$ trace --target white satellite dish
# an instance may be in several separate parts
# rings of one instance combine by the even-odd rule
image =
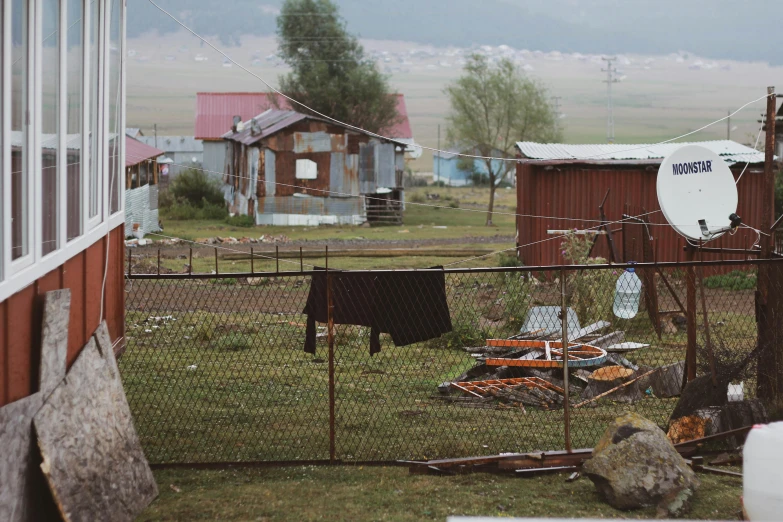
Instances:
[[[669,224],[681,235],[694,241],[715,239],[741,222],[736,215],[738,196],[734,178],[726,162],[712,150],[696,145],[687,145],[676,150],[664,159],[659,169],[657,179],[657,194],[660,207]]]

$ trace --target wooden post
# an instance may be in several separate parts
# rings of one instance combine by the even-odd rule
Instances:
[[[783,299],[780,294],[783,289],[783,270],[779,264],[761,264],[758,268],[756,307],[760,354],[757,366],[757,396],[768,401],[783,401],[783,349],[778,341],[783,333],[779,311],[783,306]],[[775,144],[776,97],[774,87],[768,87],[768,93],[765,123],[765,155],[763,199],[763,211],[760,227],[761,231],[770,235],[761,237],[761,259],[770,259],[774,250],[774,232],[771,226],[775,220],[774,211],[774,189],[775,181],[773,164]]]
[[[563,355],[564,405],[564,426],[565,448],[567,452],[571,452],[570,423],[569,393],[568,346],[568,322],[566,288],[566,273],[564,268],[560,268],[560,275],[561,299],[561,317],[562,335],[561,339]]]
[[[697,347],[696,342],[696,282],[695,269],[693,265],[686,266],[686,309],[687,313],[686,317],[687,339],[686,362],[686,373],[687,383],[696,378]],[[690,245],[686,245],[686,260],[690,262],[695,260],[695,248]]]
[[[709,321],[704,290],[704,280],[703,267],[699,267],[699,284],[701,301],[701,305],[704,325],[706,346],[708,355],[713,386],[718,386],[714,354],[713,348],[711,340]]]

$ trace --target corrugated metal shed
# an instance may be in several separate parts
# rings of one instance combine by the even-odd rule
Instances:
[[[653,156],[653,151],[643,163],[637,159],[605,160],[599,162],[562,158],[564,149],[540,147],[535,154],[544,155],[542,151],[550,150],[546,161],[520,161],[517,165],[517,212],[524,215],[517,216],[517,246],[528,245],[520,250],[520,258],[529,266],[562,264],[566,262],[561,253],[561,239],[548,234],[546,230],[573,228],[583,229],[596,226],[599,215],[598,207],[609,188],[610,192],[605,205],[606,216],[609,221],[621,220],[627,204],[632,214],[659,210],[656,187],[659,158]],[[760,163],[751,163],[738,185],[738,213],[746,224],[758,227],[762,219],[763,170]],[[661,212],[655,212],[647,217],[652,224],[665,225],[649,227],[654,239],[652,244],[657,261],[685,260],[683,249],[685,242],[667,223]],[[741,158],[756,158],[755,153],[747,153],[747,148],[730,142],[724,146],[712,142],[717,149],[731,152],[731,169],[736,179],[746,165],[737,161]],[[715,247],[736,248],[749,247],[757,238],[752,231],[740,230],[734,236],[726,235],[713,242]],[[627,250],[634,251],[634,244],[641,244],[642,227],[625,227],[630,231],[627,238],[618,233],[615,238],[618,251],[622,253],[625,240],[629,242]],[[608,258],[606,242],[600,239],[593,255]],[[599,149],[604,146],[590,146],[575,149],[567,145],[565,150],[575,152]],[[582,152],[582,157],[593,154]]]
[[[166,154],[179,152],[198,153],[203,152],[204,148],[203,141],[195,138],[194,136],[157,136],[159,137],[140,136],[135,139],[149,146],[156,147],[165,151]]]
[[[522,154],[524,158],[542,160],[580,160],[591,161],[624,160],[649,161],[656,163],[674,151],[686,145],[698,145],[706,148],[725,158],[728,163],[745,162],[758,163],[764,161],[764,154],[746,146],[730,140],[717,140],[715,141],[670,143],[664,144],[566,144],[558,143],[546,144],[531,142],[518,142],[517,147]]]
[[[197,102],[195,132],[196,138],[207,140],[218,140],[231,128],[234,116],[239,115],[244,122],[274,106],[269,92],[231,92],[219,93],[199,92],[197,96]],[[407,111],[404,95],[400,94],[393,94],[396,98],[398,122],[389,129],[384,130],[381,134],[393,138],[412,140],[413,135]],[[280,98],[280,109],[287,110],[293,109],[287,100]]]

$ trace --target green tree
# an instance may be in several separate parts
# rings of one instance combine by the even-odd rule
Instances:
[[[396,97],[392,95],[387,79],[365,55],[364,50],[355,37],[347,32],[345,23],[339,14],[337,7],[329,0],[286,0],[277,19],[277,31],[279,52],[283,60],[292,68],[291,72],[280,77],[280,91],[314,110],[336,119],[367,130],[380,133],[397,123]],[[295,103],[294,110],[308,112],[302,107]]]
[[[448,126],[447,138],[450,143],[485,157],[497,156],[499,151],[513,156],[515,142],[520,141],[552,142],[562,140],[562,132],[547,88],[538,81],[527,76],[510,60],[505,59],[493,66],[483,55],[472,55],[468,60],[462,76],[444,90],[450,100],[450,111],[447,117]],[[485,160],[490,192],[486,224],[491,226],[496,186],[514,169],[514,162]]]

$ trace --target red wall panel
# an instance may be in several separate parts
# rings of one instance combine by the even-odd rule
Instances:
[[[37,391],[42,319],[43,294],[48,291],[63,288],[71,288],[71,308],[67,363],[69,367],[99,324],[101,293],[106,255],[106,236],[69,260],[65,264],[46,274],[32,284],[0,303],[0,406],[21,399]],[[124,276],[123,272],[124,238],[124,225],[110,231],[109,260],[104,307],[104,315],[114,341],[124,335]]]
[[[549,229],[588,228],[598,225],[599,206],[609,188],[611,189],[604,207],[608,221],[621,221],[627,203],[634,212],[659,210],[656,186],[657,166],[632,165],[618,166],[564,164],[555,166],[521,163],[517,167],[517,183],[518,213],[545,217],[517,217],[518,243],[521,259],[529,266],[546,266],[566,263],[561,253],[561,240],[546,233]],[[748,168],[738,186],[739,197],[738,212],[745,223],[758,228],[761,221],[762,173],[757,169]],[[647,216],[652,225],[650,231],[654,239],[652,245],[658,261],[670,261],[685,260],[682,251],[685,241],[667,223],[661,211]],[[732,236],[726,235],[713,242],[709,246],[731,248],[744,248],[753,244],[757,234],[744,228]],[[608,258],[608,249],[604,238],[600,238],[592,255]],[[619,232],[615,237],[618,254],[623,252],[623,241],[640,240],[634,237],[623,238]],[[732,169],[736,178],[742,168]],[[641,231],[641,227],[626,227],[628,229]],[[613,229],[621,229],[621,224],[614,224]]]

